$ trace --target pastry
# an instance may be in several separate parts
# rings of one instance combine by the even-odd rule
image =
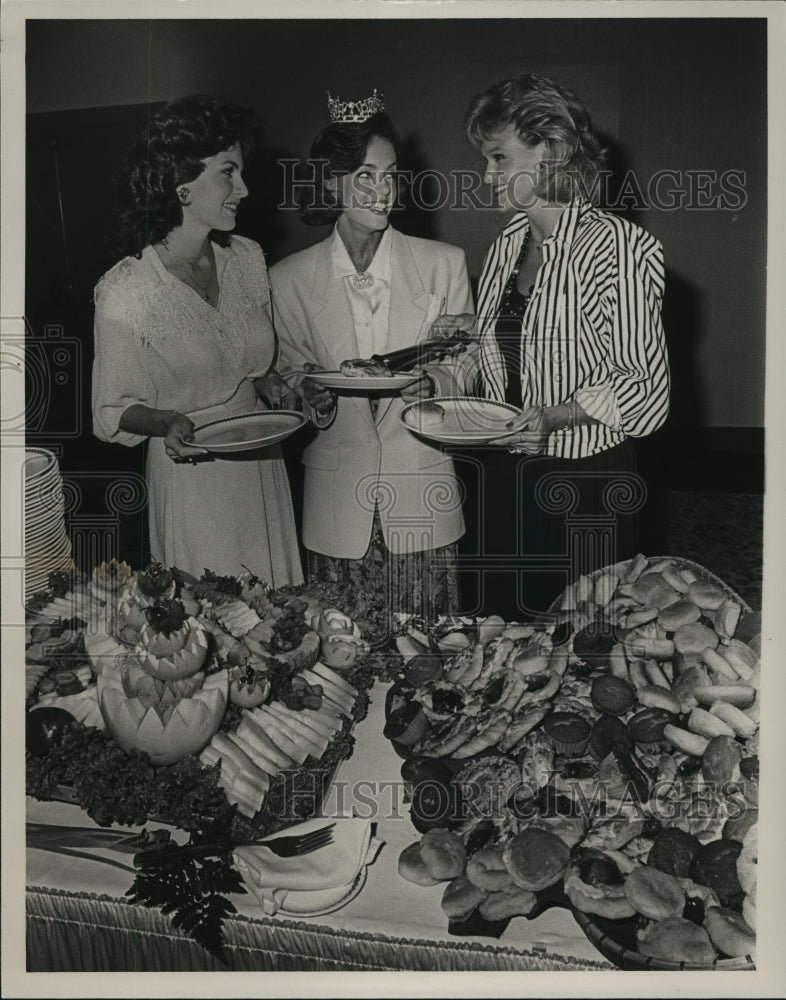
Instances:
[[[740,776],[739,766],[742,758],[742,748],[736,740],[726,735],[720,735],[711,739],[702,759],[702,774],[706,782],[719,788],[731,781],[738,781]]]
[[[691,921],[678,916],[673,916],[659,921],[646,927],[638,935],[638,950],[645,955],[672,962],[685,962],[693,964],[711,964],[717,957],[707,932]]]
[[[682,915],[684,904],[684,895],[679,881],[673,876],[651,866],[647,865],[634,869],[628,876],[625,883],[625,893],[631,905],[636,912],[652,920],[662,920],[668,917],[674,917]]]
[[[635,911],[625,893],[625,879],[616,862],[601,851],[590,848],[581,848],[572,857],[565,874],[564,888],[567,896],[575,907],[585,913],[592,913],[612,919],[620,919],[633,916]]]
[[[567,866],[570,852],[566,844],[556,834],[533,828],[527,828],[514,836],[505,846],[503,854],[504,862],[514,882],[521,887],[534,892],[546,887],[559,880]]]
[[[754,931],[739,913],[724,907],[711,907],[706,911],[704,925],[714,946],[720,951],[731,957],[740,957],[750,955],[755,951],[756,936]]]

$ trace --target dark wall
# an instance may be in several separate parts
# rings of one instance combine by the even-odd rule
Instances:
[[[82,319],[96,278],[113,260],[104,243],[110,227],[112,178],[122,152],[147,114],[146,104],[194,91],[216,92],[257,107],[267,122],[267,149],[248,174],[252,193],[245,205],[238,229],[262,242],[272,261],[323,237],[323,231],[304,228],[291,211],[278,211],[283,174],[279,159],[305,157],[312,136],[325,121],[325,90],[355,98],[379,86],[406,145],[406,165],[414,170],[479,169],[480,159],[464,140],[461,123],[469,99],[497,79],[522,70],[545,72],[583,96],[610,148],[615,174],[612,196],[628,176],[634,178],[619,209],[662,239],[669,272],[664,311],[675,379],[672,428],[763,426],[766,220],[766,22],[754,19],[652,20],[563,19],[247,21],[27,21],[28,171],[28,308],[31,316],[67,317],[63,303],[71,301]],[[400,228],[462,245],[477,278],[485,250],[504,220],[496,213],[443,205],[433,212],[406,213]],[[745,202],[735,209],[651,206],[651,180],[664,170],[677,171],[663,193],[680,191],[706,201],[724,192],[688,171],[742,171]]]

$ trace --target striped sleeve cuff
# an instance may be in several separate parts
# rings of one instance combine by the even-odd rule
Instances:
[[[607,426],[613,430],[621,430],[621,415],[614,390],[611,385],[606,384],[598,386],[582,388],[576,391],[573,398],[581,407],[588,416]]]

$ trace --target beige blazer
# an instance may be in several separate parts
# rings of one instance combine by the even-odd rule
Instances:
[[[408,553],[450,544],[464,533],[460,491],[452,460],[439,448],[411,434],[398,419],[405,404],[398,396],[381,398],[375,418],[367,395],[340,395],[334,420],[328,429],[318,431],[301,458],[305,467],[303,543],[310,550],[335,557],[357,559],[363,556],[370,542],[375,506],[379,511],[385,542],[393,553]],[[270,271],[274,320],[279,343],[278,369],[286,373],[310,361],[325,369],[338,369],[342,361],[359,355],[350,306],[343,281],[334,279],[329,243],[325,241],[278,262]],[[444,313],[474,312],[464,251],[443,243],[408,237],[391,229],[391,283],[388,350],[403,348],[427,337],[434,314],[435,298],[445,300]],[[443,392],[454,390],[435,368]]]

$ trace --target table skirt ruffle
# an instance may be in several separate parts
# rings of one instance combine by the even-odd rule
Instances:
[[[27,891],[27,972],[92,972],[288,971],[299,972],[328,971],[553,971],[608,970],[614,967],[602,960],[595,962],[511,948],[482,945],[462,939],[453,943],[393,938],[376,934],[343,931],[299,921],[256,919],[238,916],[225,921],[226,966],[176,929],[165,915],[108,897],[29,887]]]

